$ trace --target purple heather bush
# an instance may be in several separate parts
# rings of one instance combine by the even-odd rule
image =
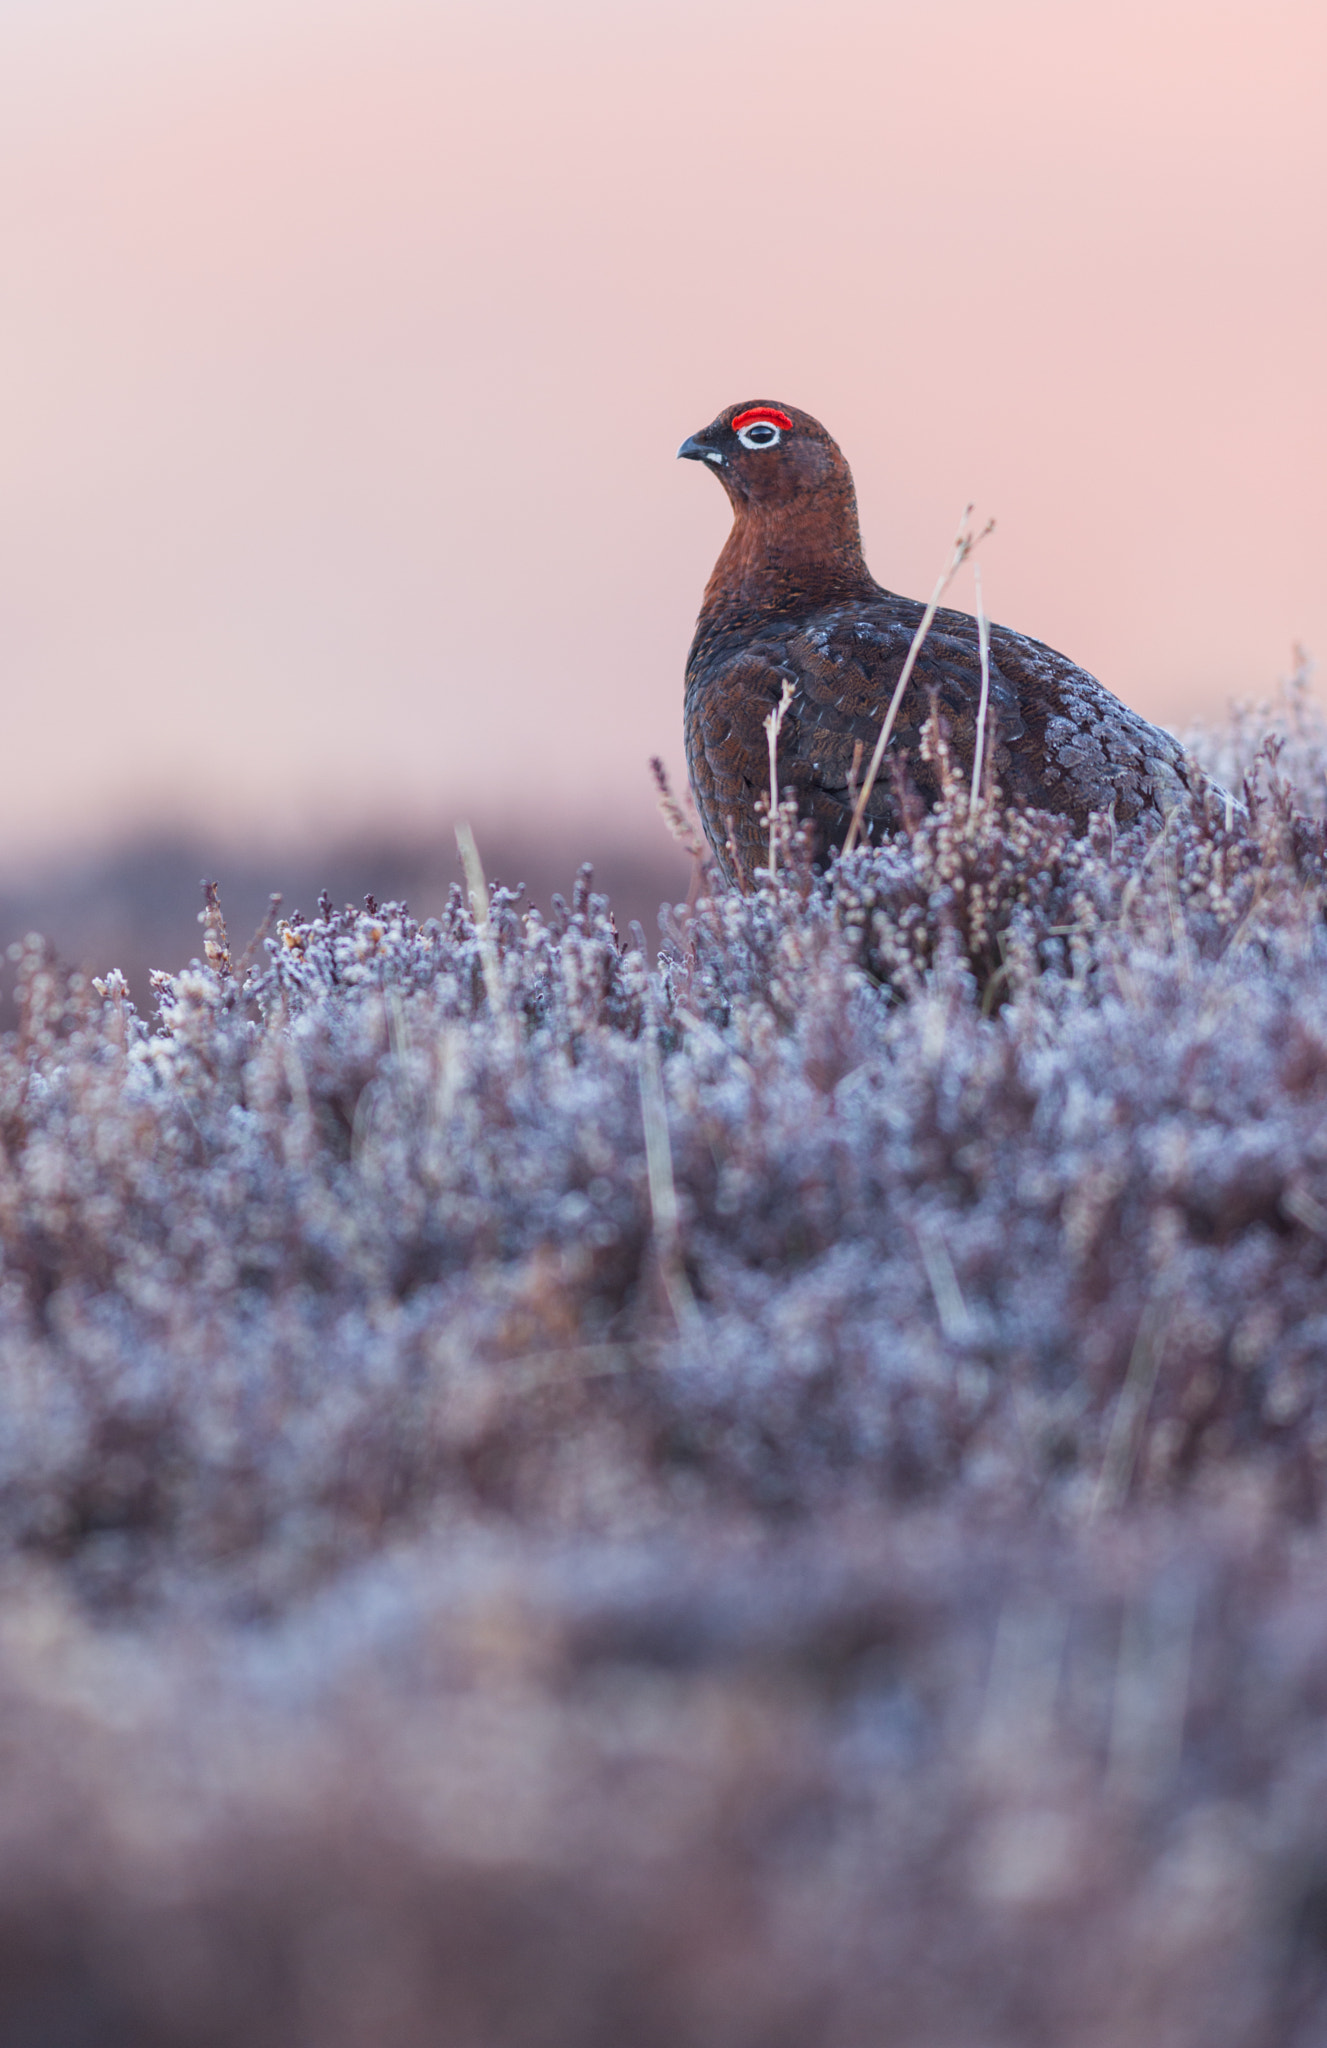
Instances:
[[[1301,688],[1269,742],[1247,716],[1203,745],[1225,781],[1149,838],[974,801],[956,775],[929,814],[899,785],[904,832],[817,875],[785,816],[759,887],[666,910],[660,951],[618,930],[587,869],[549,920],[479,877],[427,923],[393,903],[278,917],[239,959],[209,888],[200,962],[156,981],[156,1016],[139,1016],[120,977],[71,976],[32,938],[12,962],[20,1028],[0,1044],[0,2040],[33,2048],[1207,2048],[1313,2048],[1327,2038],[1327,941],[1323,922],[1325,737]]]

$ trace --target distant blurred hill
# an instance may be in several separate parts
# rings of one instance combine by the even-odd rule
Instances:
[[[152,969],[178,970],[200,953],[201,879],[217,880],[233,947],[242,950],[266,913],[271,894],[280,892],[283,911],[311,913],[323,888],[337,904],[361,904],[365,896],[406,902],[420,918],[439,913],[453,884],[463,879],[451,826],[429,841],[382,839],[335,843],[299,852],[255,855],[180,837],[147,838],[33,872],[0,874],[0,949],[37,930],[51,941],[63,961],[99,974],[116,967],[125,973],[140,1011],[149,1007],[149,974]],[[529,901],[546,912],[556,891],[569,896],[582,861],[593,859],[595,888],[609,895],[621,933],[636,919],[652,943],[658,936],[658,911],[664,902],[686,898],[690,864],[660,826],[654,837],[603,844],[590,824],[578,834],[476,835],[489,883],[524,887]],[[8,972],[3,972],[0,1022],[8,1025]]]

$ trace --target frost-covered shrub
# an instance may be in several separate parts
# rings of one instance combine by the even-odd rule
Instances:
[[[165,1555],[232,1564],[255,1544],[302,1569],[448,1497],[524,1506],[602,1485],[600,1435],[632,1500],[667,1502],[678,1470],[752,1501],[803,1510],[847,1485],[911,1497],[956,1485],[1027,1498],[1190,1488],[1237,1457],[1268,1465],[1316,1508],[1327,1429],[1316,1373],[1327,1231],[1327,992],[1316,829],[1250,782],[1246,810],[1210,797],[1155,839],[1070,838],[1060,820],[970,804],[962,787],[889,846],[856,854],[828,881],[791,862],[748,897],[720,893],[672,915],[660,962],[620,936],[586,878],[549,923],[500,889],[482,912],[455,894],[443,918],[420,925],[395,904],[280,921],[246,967],[233,962],[215,894],[208,900],[204,962],[158,983],[158,1016],[145,1024],[117,984],[64,979],[35,945],[17,962],[21,1028],[0,1052],[0,1322],[9,1399],[0,1511],[14,1540],[73,1557],[105,1551],[138,1571]]]
[[[121,979],[68,976],[34,940],[14,960],[20,1029],[0,1044],[0,1524],[11,1565],[0,1643],[10,1776],[27,1788],[0,1829],[0,1945],[50,2041],[543,2044],[865,2042],[887,2000],[899,2043],[1309,2042],[1321,2022],[1323,1857],[1308,1814],[1327,1777],[1317,1726],[1327,1661],[1318,1534],[1327,1483],[1327,955],[1317,753],[1304,714],[1293,746],[1226,750],[1240,777],[1146,839],[978,803],[958,783],[891,842],[814,875],[788,830],[777,875],[666,912],[661,954],[618,932],[587,871],[550,919],[478,887],[423,924],[394,903],[277,918],[240,959],[209,890],[200,962],[157,981],[155,1017],[138,1016]]]

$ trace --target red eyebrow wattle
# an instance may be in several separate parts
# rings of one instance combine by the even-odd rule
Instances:
[[[730,422],[733,432],[739,432],[745,427],[756,422],[766,422],[777,426],[786,431],[791,431],[793,424],[791,418],[780,410],[770,407],[755,407],[740,413]]]

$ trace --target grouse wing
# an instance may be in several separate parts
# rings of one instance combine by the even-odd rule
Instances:
[[[686,731],[689,768],[703,822],[724,867],[748,879],[767,855],[754,804],[770,785],[765,720],[790,679],[795,689],[778,738],[779,788],[793,790],[821,861],[843,843],[864,775],[923,611],[921,604],[881,591],[878,600],[855,601],[796,621],[766,621],[745,634],[695,649],[687,678]],[[1127,709],[1082,670],[1045,646],[1002,628],[993,628],[985,752],[1005,798],[1072,816],[1081,831],[1092,813],[1112,806],[1120,824],[1170,808],[1191,786],[1179,742]],[[891,739],[891,756],[906,756],[910,780],[928,805],[939,794],[939,768],[923,745],[923,731],[935,706],[951,751],[966,774],[973,770],[982,672],[976,620],[959,612],[937,611],[910,678]],[[899,827],[893,777],[884,771],[868,798],[864,831],[877,839]]]

